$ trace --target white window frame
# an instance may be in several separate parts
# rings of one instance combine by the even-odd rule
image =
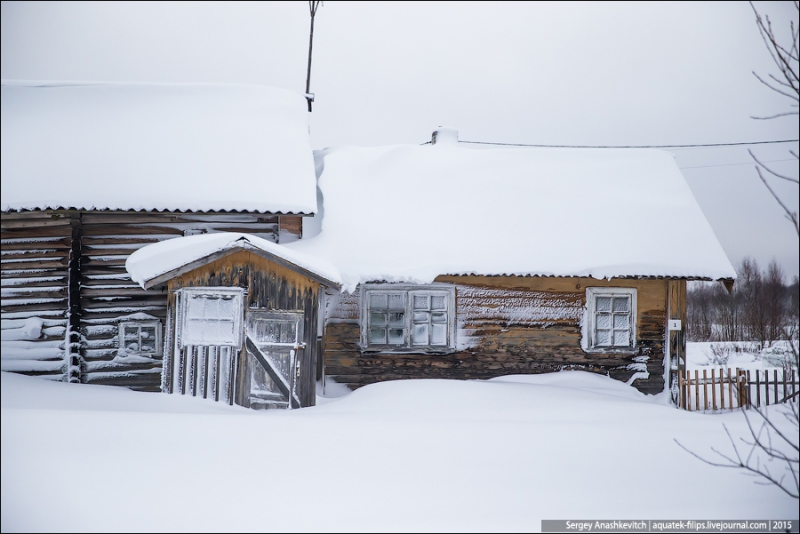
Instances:
[[[244,288],[216,287],[193,287],[179,289],[177,292],[181,301],[179,307],[181,332],[179,336],[179,349],[189,345],[198,346],[228,346],[239,350],[243,344]],[[233,319],[233,326],[234,336],[229,343],[219,343],[218,340],[211,341],[187,339],[188,323],[191,319],[188,314],[189,308],[188,304],[191,298],[204,297],[214,298],[224,296],[233,301],[232,306],[235,311]]]
[[[361,347],[365,351],[404,353],[449,353],[455,349],[456,329],[455,287],[448,284],[412,285],[390,284],[368,284],[361,287],[360,310]],[[370,343],[371,312],[370,305],[370,296],[383,293],[400,293],[404,295],[404,321],[403,325],[404,335],[402,344],[388,344],[378,344]],[[445,297],[447,307],[446,332],[446,342],[442,345],[415,345],[412,341],[412,334],[415,322],[413,316],[414,296],[428,297],[439,296]]]
[[[118,324],[119,351],[131,355],[153,358],[154,357],[161,357],[163,354],[163,342],[161,321],[155,320],[144,321],[140,320],[123,321]],[[141,336],[141,328],[155,328],[155,347],[154,351],[145,351],[141,350],[142,345]],[[138,345],[139,349],[134,351],[128,349],[125,345],[126,330],[138,329]]]
[[[609,287],[586,287],[586,308],[584,318],[582,345],[583,349],[588,352],[607,353],[635,353],[637,344],[637,288]],[[598,297],[623,297],[628,296],[630,300],[630,344],[626,346],[616,345],[599,345],[596,341],[597,310],[596,305]],[[612,320],[611,337],[613,341],[613,309],[612,312]]]

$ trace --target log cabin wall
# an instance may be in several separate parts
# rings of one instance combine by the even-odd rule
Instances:
[[[599,280],[583,278],[442,276],[435,281],[454,284],[456,296],[456,350],[448,354],[401,354],[362,352],[360,348],[359,293],[325,296],[324,373],[326,377],[353,388],[384,380],[414,378],[484,379],[502,375],[543,373],[565,369],[580,369],[605,374],[622,381],[629,381],[637,372],[641,378],[633,380],[633,385],[643,392],[654,394],[662,391],[664,386],[664,348],[667,290],[667,279],[631,279]],[[606,354],[586,353],[581,348],[581,325],[586,303],[586,287],[621,287],[637,289],[637,313],[636,354]]]
[[[132,252],[148,244],[186,235],[227,231],[249,233],[275,242],[300,238],[302,216],[237,213],[118,212],[108,211],[46,210],[2,213],[2,289],[3,369],[62,380],[78,380],[88,383],[126,386],[136,390],[156,391],[160,389],[161,358],[119,358],[119,323],[133,320],[159,320],[166,335],[166,291],[144,290],[132,281],[125,270],[125,261]],[[72,321],[71,354],[65,354],[65,336]],[[32,332],[28,335],[19,329],[25,327]]]
[[[3,213],[0,220],[2,263],[2,301],[0,308],[2,319],[2,370],[59,380],[68,380],[80,370],[71,367],[73,354],[79,354],[79,346],[69,346],[67,342],[70,317],[69,306],[70,264],[75,265],[73,250],[73,218],[80,215],[73,212],[27,212],[23,213]],[[73,349],[68,353],[65,349]]]
[[[175,291],[183,287],[241,287],[246,289],[246,308],[295,311],[302,311],[304,318],[303,330],[306,347],[299,353],[300,380],[299,385],[299,401],[303,407],[315,405],[316,395],[317,329],[320,284],[306,277],[249,251],[239,251],[214,261],[169,281],[170,309],[175,309]],[[243,373],[237,386],[239,400],[246,400],[249,383],[245,383]],[[171,383],[173,369],[168,367],[164,374],[164,382]],[[239,368],[243,369],[246,349],[243,347],[239,355]],[[171,351],[174,343],[174,328],[170,327],[169,346]]]

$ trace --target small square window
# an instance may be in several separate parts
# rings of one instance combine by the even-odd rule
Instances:
[[[181,347],[192,345],[197,346],[226,346],[240,348],[242,338],[243,302],[243,290],[239,288],[185,288],[181,290],[180,299],[180,304],[182,312],[181,329],[179,339]]]
[[[632,351],[635,345],[636,319],[636,289],[608,287],[606,288],[595,287],[587,289],[587,305],[582,345],[586,351],[598,351],[623,352]]]
[[[129,321],[119,323],[119,356],[133,356],[154,357],[162,355],[162,339],[161,335],[162,331],[160,321]]]

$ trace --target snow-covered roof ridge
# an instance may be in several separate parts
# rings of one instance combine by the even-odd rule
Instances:
[[[230,232],[222,232],[184,237],[158,242],[139,249],[128,257],[125,266],[133,281],[146,289],[160,284],[177,274],[182,268],[199,266],[201,260],[229,251],[234,252],[238,249],[251,250],[263,256],[280,262],[295,270],[308,274],[326,286],[338,289],[341,279],[338,270],[326,259],[289,249],[285,246],[249,234]]]
[[[332,148],[314,153],[322,170],[318,183],[324,200],[324,214],[319,235],[290,244],[291,248],[330,258],[340,270],[347,290],[360,282],[380,280],[429,284],[438,275],[490,275],[612,277],[676,277],[714,279],[736,278],[734,270],[670,153],[648,149],[563,149],[486,147],[457,143]]]
[[[243,211],[310,214],[316,212],[316,177],[308,129],[307,102],[302,94],[283,89],[255,85],[30,81],[2,80],[2,210],[75,208],[109,210],[208,211]]]

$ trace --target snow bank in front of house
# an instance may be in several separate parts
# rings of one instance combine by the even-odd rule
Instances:
[[[48,82],[3,81],[1,90],[2,158],[2,210],[62,208],[128,210],[221,210],[296,213],[316,213],[316,179],[309,137],[306,101],[301,94],[281,89],[251,85]]]
[[[500,377],[489,381],[407,380],[370,385],[338,399],[300,410],[257,412],[197,398],[129,391],[122,388],[56,383],[1,372],[2,423],[2,531],[152,531],[300,532],[315,531],[536,531],[542,519],[563,518],[623,519],[798,519],[796,500],[735,470],[712,467],[687,454],[674,440],[710,459],[711,447],[730,454],[724,423],[735,438],[749,435],[742,412],[711,415],[677,410],[616,381],[589,373],[573,371],[545,375]],[[45,506],[52,495],[80,495],[83,506]],[[146,504],[146,513],[131,513],[132,499]],[[793,430],[787,420],[776,416],[775,423],[787,433]]]
[[[288,246],[330,258],[341,272],[348,290],[358,283],[375,280],[427,283],[444,274],[590,276],[598,279],[625,276],[646,276],[734,278],[736,274],[670,153],[654,150],[472,148],[463,144],[441,144],[421,146],[349,147],[319,151],[316,155],[320,186],[325,210],[319,235]]]
[[[337,284],[340,282],[340,276],[336,268],[328,260],[293,250],[258,237],[242,233],[224,232],[219,233],[190,236],[163,241],[146,246],[132,253],[126,261],[126,269],[134,282],[142,286],[151,279],[218,252],[239,247],[252,247],[262,250],[292,263]]]

